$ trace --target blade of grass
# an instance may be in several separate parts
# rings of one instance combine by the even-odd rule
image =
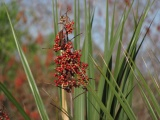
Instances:
[[[113,80],[112,82],[107,79],[109,78],[105,77],[105,79],[108,83],[111,88],[112,92],[114,93],[117,100],[119,101],[127,115],[129,115],[129,113],[132,115],[133,115],[132,118],[133,119],[134,118],[135,119],[136,118],[133,111],[128,103],[128,102],[124,96],[124,95],[121,90],[117,83],[116,82],[116,81],[112,73],[108,68],[108,66],[104,60],[102,56],[101,57],[102,59],[105,64],[105,65],[110,73],[111,76]],[[98,68],[102,74],[103,74],[101,70],[99,69],[101,68]],[[132,117],[130,116],[127,116],[131,119],[130,117]],[[122,103],[125,102],[125,105]],[[120,95],[121,98],[119,98]],[[119,92],[119,96],[118,94]]]
[[[149,69],[147,64],[143,57],[142,58],[142,59],[148,71],[148,75],[152,78],[151,79],[153,82],[158,94],[160,95],[160,91],[154,78],[152,74],[151,73],[150,69]]]
[[[116,63],[114,69],[114,74],[115,78],[117,78],[119,69],[121,64],[122,64],[120,60],[122,60],[120,58],[121,50],[121,46],[120,42],[122,41],[123,33],[124,26],[124,22],[123,20],[122,25],[121,31],[120,38],[117,51],[116,59]],[[112,116],[114,116],[116,107],[116,103],[114,98],[113,100],[114,96],[113,98],[114,94],[111,94],[108,105],[109,107],[109,109],[111,109]],[[110,81],[114,81],[113,80],[111,77],[112,80]]]
[[[58,26],[57,25],[58,21],[57,20],[55,11],[58,11],[54,9],[56,9],[55,5],[56,6],[54,1],[56,0],[52,0],[52,12],[53,16],[54,30],[54,39],[55,37],[58,32],[58,27],[57,29]]]
[[[11,28],[14,38],[17,49],[20,56],[21,60],[22,63],[27,77],[29,84],[30,87],[33,95],[36,102],[37,107],[42,120],[47,120],[49,119],[47,114],[46,111],[46,110],[43,103],[37,87],[31,71],[26,58],[20,46],[15,33],[10,17],[6,6],[4,2],[4,5],[8,18]]]
[[[108,96],[106,96],[106,102],[107,104],[106,105],[108,110],[111,111],[111,115],[114,116],[114,114],[115,110],[111,109],[111,105],[113,98],[114,95],[111,90],[109,86],[108,89],[104,92],[108,92]],[[115,0],[113,10],[112,23],[110,37],[110,45],[111,45],[113,41],[114,29],[114,23],[115,19],[114,21],[115,15],[115,9],[117,0],[116,2]],[[107,74],[106,75],[108,74],[107,78],[108,76],[108,80],[109,78],[111,80],[112,83],[113,79],[111,77],[111,79],[110,78],[110,72],[108,71],[113,71],[111,69],[111,67],[109,67],[109,70],[107,70]],[[112,58],[109,63],[109,66],[113,66],[112,65]]]
[[[88,11],[87,9],[88,14],[88,18],[87,21],[88,19],[87,26],[88,26],[87,29],[88,32],[86,33],[88,37],[87,36],[88,40],[88,53],[91,55],[93,55],[92,46],[92,39],[91,35],[92,36],[91,34],[92,28],[94,17],[94,9],[92,14],[91,16],[90,10],[91,12],[90,3],[88,6]],[[87,102],[87,119],[92,120],[94,120],[93,113],[95,111],[97,112],[93,105],[91,105],[96,103],[96,102],[93,98],[93,96],[89,93],[87,93],[87,98],[88,98],[86,102]],[[94,78],[94,72],[95,74],[94,67],[94,66],[92,62],[89,62],[89,60],[87,60],[89,66],[88,69],[87,73],[88,73],[89,78]],[[89,82],[93,89],[95,90],[95,81],[91,79]],[[88,55],[87,53],[86,56],[88,56]],[[86,58],[89,59],[88,57]]]
[[[114,118],[115,120],[119,120],[124,119],[120,117],[121,113],[122,107],[123,106],[119,105],[119,108],[116,109],[118,109],[116,113]],[[133,89],[134,89],[136,85],[134,85],[134,87],[130,89],[129,90],[129,91],[126,96],[125,98],[128,98],[128,96],[133,93]],[[132,96],[133,95],[131,95],[131,96]]]
[[[115,33],[116,33],[114,37],[113,38],[114,41],[112,42],[111,46],[107,46],[110,45],[109,38],[109,20],[108,15],[109,15],[107,11],[108,11],[108,0],[107,0],[106,15],[106,32],[105,36],[106,34],[105,42],[106,40],[105,45],[104,60],[107,62],[105,63],[109,63],[109,62],[111,58],[114,47],[115,44],[120,35],[120,34],[122,27],[124,21],[124,24],[130,12],[130,10],[133,4],[133,1],[128,11],[126,11],[126,8],[124,11],[122,15],[122,17],[119,24],[117,29]],[[100,97],[102,97],[102,93],[104,82],[103,74],[102,76],[101,74],[100,81],[98,88],[98,93]],[[103,70],[104,73],[106,71],[106,67],[104,67]]]
[[[2,90],[7,97],[16,107],[21,114],[24,118],[26,120],[30,120],[29,116],[28,116],[24,110],[18,102],[13,96],[9,90],[4,86],[6,85],[3,85],[0,81],[0,90]]]
[[[77,21],[77,0],[74,0],[74,21]],[[78,35],[77,34],[77,24],[79,23],[75,22],[74,27],[74,36]],[[78,46],[77,42],[78,42],[76,37],[74,40],[74,48],[77,49],[77,44]]]
[[[96,94],[94,90],[92,89],[90,85],[89,86],[88,84],[87,89],[91,94],[97,102],[100,107],[103,111],[107,117],[108,120],[113,120],[113,118],[110,114],[110,113],[106,108],[99,98]]]
[[[125,98],[119,87],[115,81],[115,79],[112,80],[115,82],[111,83],[105,75],[102,70],[97,64],[91,56],[90,57],[94,63],[96,67],[97,67],[100,72],[104,77],[108,84],[109,84],[110,88],[115,95],[122,106],[126,113],[130,119],[136,119],[136,118],[128,103]],[[114,86],[116,86],[119,92],[119,93],[116,91]],[[109,71],[111,75],[111,77],[113,77],[114,79],[114,77],[111,72],[112,71]],[[108,68],[107,64],[105,62],[105,66]]]
[[[108,63],[111,56],[112,55],[108,55],[112,53],[109,51],[110,46],[109,35],[109,9],[108,5],[109,7],[108,2],[109,4],[108,0],[106,0],[106,20],[105,24],[106,22],[105,31],[105,36],[104,51],[104,58],[107,62]],[[99,82],[98,89],[97,93],[100,98],[101,100],[102,98],[104,87],[105,81],[102,75],[101,76]],[[96,110],[93,115],[95,119],[95,120],[99,119],[99,114],[97,114]],[[98,104],[95,105],[95,106],[98,111],[100,112],[100,108]],[[104,73],[106,70],[106,68],[103,68]]]
[[[78,8],[77,13],[77,18],[78,16],[77,25],[77,31],[79,35],[80,31],[80,5],[79,0],[78,1],[78,6],[77,10]],[[77,49],[80,49],[80,37],[82,36],[78,36],[77,39]]]
[[[85,107],[85,96],[83,93],[82,95],[75,99],[74,102],[74,119],[77,120],[84,120],[85,118],[85,111],[84,113]],[[74,96],[76,96],[83,92],[84,91],[80,88],[76,88],[74,92]],[[76,16],[77,18],[76,14],[77,10],[76,7],[77,9],[77,4],[75,4],[77,0],[74,1],[75,6],[73,7],[75,7],[75,11],[73,12],[75,12],[74,16],[75,14],[74,18],[77,19]],[[83,49],[82,52],[83,57],[82,55],[83,58],[81,59],[86,62],[84,59],[85,54],[83,54]],[[79,46],[81,45],[77,45],[75,46]],[[76,41],[75,41],[76,43],[78,42]],[[79,17],[78,19],[80,19]],[[75,24],[77,24],[76,22]],[[86,7],[85,8],[86,10]]]
[[[146,82],[142,74],[139,70],[138,68],[132,60],[133,59],[130,59],[131,63],[132,63],[134,68],[135,68],[136,71],[139,76],[142,83],[140,84],[137,77],[134,72],[134,71],[131,66],[130,62],[128,62],[128,63],[131,68],[132,72],[133,72],[136,79],[139,87],[141,90],[142,91],[144,91],[141,86],[143,85],[143,86],[147,92],[150,97],[148,98],[151,99],[152,102],[154,107],[155,107],[156,111],[158,114],[159,117],[159,109],[160,111],[159,107],[160,107],[157,101],[154,96],[154,95],[149,87]],[[155,116],[155,114],[152,107],[151,106],[149,102],[147,102],[148,100],[149,101],[147,97],[145,97],[145,99],[143,100],[145,100],[148,106],[150,112],[151,110],[152,114],[151,112],[152,116]],[[127,51],[124,50],[124,48],[123,48],[124,52],[124,56],[125,55],[127,59],[131,57],[128,55],[127,56]]]
[[[128,46],[128,50],[126,51],[131,51],[129,50],[133,51],[132,50],[135,46],[138,40],[140,33],[141,28],[144,21],[146,17],[148,12],[152,5],[154,1],[150,4],[150,1],[148,0],[146,7],[145,6],[144,11],[142,15],[140,20],[139,21],[138,25],[137,25],[135,33],[133,35],[132,39],[132,43]]]
[[[136,57],[145,39],[149,31],[149,29],[150,29],[152,24],[156,17],[158,13],[159,12],[157,12],[149,25],[149,26],[144,36],[143,37],[143,38],[137,50],[135,57]]]
[[[141,91],[141,94],[145,101],[146,104],[148,108],[148,109],[149,110],[152,117],[156,120],[157,120],[157,118],[154,111],[153,110],[152,106],[151,105],[148,99],[146,96],[143,89],[142,88],[141,84],[139,82],[138,78],[137,77],[135,74],[133,68],[131,65],[130,62],[128,61],[128,63],[132,71],[132,73],[133,73],[137,81],[137,83]],[[141,75],[141,73],[140,73],[139,69],[137,67],[135,64],[132,60],[131,61],[134,66],[136,68],[136,70],[138,70],[138,75]],[[126,55],[128,53],[124,50],[124,54],[126,56],[127,59],[128,60],[128,58],[130,58],[130,56]],[[145,87],[146,87],[146,84],[145,84]],[[144,85],[143,83],[145,82],[142,83]],[[123,48],[124,49],[124,48]],[[142,80],[142,79],[141,79]],[[147,86],[148,87],[148,86]],[[151,92],[151,91],[150,92]]]
[[[135,45],[139,37],[138,38],[140,31],[141,27],[144,20],[145,16],[142,16],[138,24],[137,23],[137,27],[135,29],[135,33],[134,31],[133,36],[131,40],[131,41],[128,46],[127,51],[131,53],[128,54],[132,54],[129,56],[133,56],[130,58],[134,61],[137,55],[137,51],[136,53],[134,52],[135,50],[136,45]],[[123,61],[121,65],[121,67],[119,71],[117,82],[120,87],[121,83],[121,82],[125,83],[124,85],[123,83],[122,86],[124,92],[125,88],[128,76],[130,72],[130,69],[126,62],[125,57],[123,57]],[[114,98],[113,106],[114,105],[112,108],[115,108],[116,102],[116,98]],[[150,6],[146,6],[145,11],[144,9],[145,13],[144,11],[145,15]],[[145,39],[145,36],[144,37]],[[140,49],[140,46],[139,47]]]
[[[156,89],[160,97],[160,92],[159,81],[157,73],[155,71],[155,76],[157,77],[153,77],[153,82]],[[153,53],[154,57],[156,57],[156,61],[158,59],[154,54],[152,50],[152,55]],[[150,60],[152,60],[151,55],[149,53]]]

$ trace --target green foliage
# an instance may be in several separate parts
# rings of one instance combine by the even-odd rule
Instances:
[[[120,21],[116,21],[115,17],[116,13],[116,1],[114,4],[112,18],[110,23],[109,14],[109,4],[108,0],[106,2],[106,17],[104,53],[103,58],[100,54],[102,61],[102,69],[94,59],[93,54],[92,27],[94,19],[94,9],[92,10],[86,0],[84,0],[85,22],[85,34],[84,41],[82,49],[82,61],[83,61],[89,64],[89,69],[87,73],[89,77],[94,79],[96,76],[95,69],[99,71],[101,75],[98,81],[98,91],[95,91],[96,86],[96,82],[91,79],[87,87],[88,91],[87,94],[83,94],[81,95],[73,101],[74,105],[74,111],[73,120],[85,120],[83,119],[91,120],[96,120],[100,119],[113,120],[113,119],[118,120],[136,120],[137,118],[132,108],[133,90],[136,84],[140,91],[142,97],[147,107],[152,119],[158,119],[160,116],[160,107],[158,101],[141,73],[136,65],[136,60],[137,56],[142,44],[145,39],[147,32],[141,41],[139,39],[143,24],[150,9],[153,3],[148,0],[146,5],[144,8],[140,18],[135,17],[136,15],[131,13],[133,6],[134,0],[130,5],[125,7]],[[24,68],[26,73],[31,90],[36,102],[36,104],[42,119],[45,120],[49,119],[47,115],[46,110],[43,103],[36,84],[26,58],[21,48],[16,36],[8,11],[7,10],[1,10],[7,12],[8,17],[13,34],[16,45],[18,51]],[[134,19],[134,28],[132,33],[132,37],[128,41],[127,47],[125,50],[123,43],[124,31],[129,15],[133,15]],[[74,0],[74,12],[75,30],[74,35],[80,32],[80,7],[79,0]],[[53,1],[53,14],[55,31],[54,32],[54,38],[58,32],[58,14],[57,0]],[[75,49],[80,49],[80,35],[74,40],[74,45]],[[77,96],[84,91],[80,88],[76,88],[73,95]],[[6,89],[3,89],[4,92],[10,99],[13,103],[13,98]],[[59,93],[60,105],[61,107],[63,99],[61,95],[61,91],[59,88]],[[113,58],[115,52],[116,57],[115,64]],[[118,23],[118,27],[115,29],[115,23]],[[21,114],[25,116],[23,109]],[[160,93],[159,89],[157,88],[157,92]],[[1,89],[5,87],[2,85]],[[150,98],[146,97],[150,95]],[[16,107],[19,107],[17,103]],[[153,21],[149,24],[151,25]],[[6,39],[4,33],[4,38]],[[140,44],[137,42],[140,41]],[[62,110],[62,107],[59,108]],[[9,29],[6,30],[9,31]]]
[[[30,120],[29,116],[28,116],[24,110],[18,102],[13,96],[9,90],[8,92],[8,90],[1,82],[0,85],[0,90],[4,92],[4,93],[8,98],[16,107],[21,114],[25,119],[26,120]]]
[[[46,115],[46,110],[43,103],[40,95],[36,84],[31,71],[25,56],[21,48],[18,40],[17,39],[17,35],[16,37],[15,31],[13,27],[13,25],[11,21],[10,16],[8,12],[7,8],[4,3],[5,10],[7,14],[7,15],[11,28],[14,38],[15,43],[19,54],[21,59],[21,61],[23,65],[28,81],[33,95],[35,99],[35,101],[37,105],[38,110],[42,120],[47,120],[49,119],[47,113]]]

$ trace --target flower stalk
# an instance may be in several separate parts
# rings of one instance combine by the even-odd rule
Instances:
[[[81,87],[86,90],[86,85],[88,84],[89,80],[88,76],[86,74],[86,70],[88,66],[88,64],[81,62],[81,51],[79,50],[74,50],[73,43],[69,39],[68,35],[72,33],[74,29],[73,27],[74,25],[74,21],[71,21],[69,17],[67,15],[68,10],[65,14],[60,17],[60,22],[58,23],[63,25],[62,29],[57,35],[55,39],[55,43],[53,47],[53,50],[56,52],[60,52],[60,55],[57,56],[54,60],[54,61],[56,65],[54,76],[56,78],[55,83],[56,86],[61,88],[68,92],[69,93],[71,93],[72,89],[72,88]]]

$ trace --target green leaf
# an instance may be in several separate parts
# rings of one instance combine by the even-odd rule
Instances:
[[[2,90],[7,97],[16,107],[21,114],[24,118],[26,120],[30,120],[30,118],[29,117],[21,106],[13,96],[9,90],[8,92],[8,89],[4,86],[6,85],[3,85],[0,81],[0,90]]]
[[[120,89],[115,80],[113,75],[112,75],[111,71],[109,71],[111,75],[112,78],[113,76],[113,83],[110,81],[108,79],[105,75],[102,70],[97,64],[92,57],[91,58],[95,65],[103,76],[109,85],[109,86],[111,90],[114,94],[122,106],[126,113],[130,119],[136,119],[135,115],[134,115],[133,111],[129,105],[126,99]],[[115,86],[117,88],[118,92],[115,90]],[[105,62],[106,67],[108,68],[106,64]]]
[[[47,120],[49,119],[47,115],[46,110],[43,103],[37,87],[31,71],[26,58],[20,46],[19,41],[18,41],[16,36],[15,31],[12,24],[9,13],[8,12],[7,8],[4,2],[4,5],[8,18],[10,24],[14,39],[18,52],[20,56],[21,60],[22,63],[27,77],[29,84],[30,87],[36,103],[38,110],[42,120]]]
[[[74,100],[74,119],[77,120],[84,120],[85,118],[85,111],[84,113],[85,107],[85,95],[83,94],[79,96],[79,97]],[[79,18],[77,18],[77,1],[78,0],[74,0],[74,18],[76,21],[75,20],[75,26],[77,26],[77,24],[80,25],[79,23],[76,23],[77,21],[77,19],[81,19]],[[79,88],[76,88],[74,92],[74,96],[78,96],[80,94],[84,92],[83,89]],[[81,42],[75,41],[79,39],[75,39],[74,44],[75,42],[74,46],[75,44],[76,49],[80,47],[80,43]],[[77,33],[77,31],[74,31],[75,36]],[[86,61],[86,59],[85,61],[82,57],[81,61],[83,59],[83,61],[87,62]],[[84,55],[82,51],[83,58],[84,57],[85,53]],[[80,15],[78,15],[78,17],[80,17]],[[80,12],[79,9],[78,12]],[[80,26],[78,26],[79,27],[80,29]],[[80,5],[79,3],[78,5]],[[78,28],[74,28],[76,29]]]
[[[96,94],[94,90],[92,89],[90,85],[88,85],[87,88],[88,90],[97,102],[101,109],[102,109],[106,116],[107,120],[113,120],[113,118],[110,114],[110,113],[104,105]]]
[[[144,101],[145,101],[146,105],[147,105],[148,109],[149,110],[152,117],[152,118],[156,120],[157,118],[153,109],[150,102],[149,103],[149,98],[146,97],[148,96],[146,96],[142,87],[143,86],[147,92],[150,97],[151,101],[152,102],[154,107],[156,108],[156,113],[157,111],[159,116],[159,109],[160,111],[159,107],[160,107],[158,103],[155,98],[155,97],[152,92],[148,85],[147,84],[142,74],[139,70],[138,68],[132,60],[130,58],[131,63],[128,61],[128,63],[132,71],[132,72],[134,75],[137,81],[137,83],[140,89],[140,91]],[[134,71],[133,67],[135,68],[138,75],[140,79],[141,80],[139,80]],[[128,53],[125,51],[125,56],[127,59],[131,57],[130,56],[126,54]],[[132,62],[133,66],[131,66],[131,64]]]

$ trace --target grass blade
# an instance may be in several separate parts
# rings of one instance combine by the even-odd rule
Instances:
[[[83,114],[85,114],[84,109],[85,111],[85,95],[83,94],[81,95],[77,98],[74,100],[74,119],[77,120],[84,120],[85,119],[85,115]],[[74,92],[74,96],[78,96],[79,94],[83,93],[83,90],[80,88],[76,88]],[[76,10],[77,6],[76,1],[78,0],[74,0],[74,6],[75,4],[74,8],[75,12],[74,10],[74,16],[75,14],[74,19],[77,20],[76,16],[77,18],[77,8]],[[76,49],[81,45],[77,44],[79,45],[75,44],[80,42],[76,41],[78,39],[75,39],[74,44],[75,46],[73,47],[77,47],[74,49]],[[75,36],[77,33],[77,31],[74,31]],[[77,27],[76,23],[77,24],[75,20],[75,24],[74,28],[76,25]],[[84,56],[83,52],[82,55]],[[79,10],[78,12],[80,12]],[[78,19],[80,19],[79,17]]]
[[[29,117],[21,106],[17,101],[8,90],[5,86],[6,85],[3,85],[0,81],[0,88],[8,98],[16,107],[21,114],[24,118],[26,120],[30,120],[30,118]]]
[[[31,71],[26,58],[20,46],[15,33],[10,17],[10,15],[9,14],[6,6],[4,2],[4,5],[8,18],[11,28],[14,38],[15,43],[19,54],[20,55],[21,61],[23,65],[25,71],[29,84],[30,87],[36,103],[38,110],[42,120],[47,120],[49,119],[46,112],[45,108],[40,95],[34,79]]]
[[[105,75],[102,70],[97,64],[92,57],[91,58],[95,65],[103,76],[109,85],[111,90],[114,94],[122,106],[126,113],[130,119],[136,119],[136,118],[132,110],[131,109],[131,108],[128,103],[124,96],[119,87],[115,81],[115,79],[113,79],[113,83],[110,82],[112,81],[109,81],[107,77]],[[115,89],[115,85],[118,90],[118,93]],[[112,77],[114,78],[114,77],[111,73],[111,71],[109,71]],[[106,63],[105,64],[106,66]]]
[[[109,112],[99,98],[96,94],[94,90],[92,89],[90,85],[88,85],[87,88],[88,90],[92,95],[99,105],[101,109],[102,109],[106,116],[108,120],[113,120],[113,118],[110,114]]]
[[[136,70],[137,70],[138,74],[139,76],[140,74],[140,78],[142,83],[140,85],[140,83],[137,77],[134,72],[133,68],[128,60],[128,63],[129,65],[132,71],[132,72],[134,75],[137,81],[137,83],[141,91],[141,94],[144,99],[142,100],[144,100],[153,119],[157,120],[157,118],[153,109],[146,95],[145,94],[143,89],[142,86],[143,85],[146,90],[149,94],[150,95],[152,96],[149,97],[153,97],[151,99],[154,107],[155,104],[158,104],[156,100],[155,99],[155,98],[152,94],[151,92],[152,92],[150,88],[149,90],[149,87],[143,77],[139,70],[135,64],[132,60],[130,60]],[[124,54],[127,59],[131,58],[129,57],[131,56],[126,55],[127,53],[124,49]],[[155,111],[160,112],[158,110]],[[159,105],[156,106],[158,107]]]

